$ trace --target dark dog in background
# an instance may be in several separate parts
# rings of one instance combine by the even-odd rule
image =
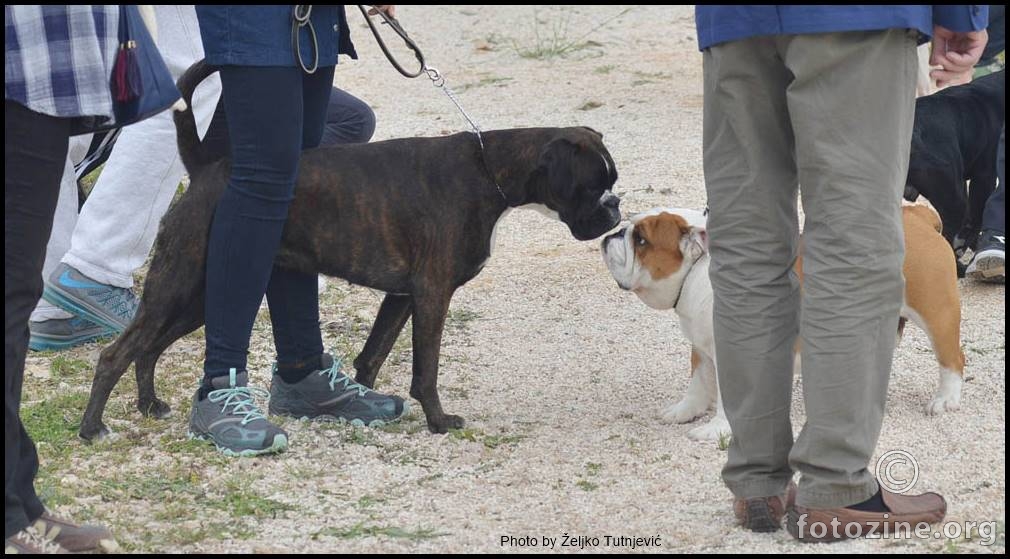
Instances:
[[[909,169],[904,198],[913,203],[921,194],[938,210],[943,224],[943,234],[960,258],[966,248],[975,248],[985,204],[997,183],[996,169],[997,147],[1005,113],[1005,84],[1004,71],[999,71],[963,85],[951,87],[929,96],[919,98],[916,103]],[[964,267],[959,262],[959,276],[963,276]]]
[[[410,394],[421,402],[430,431],[440,433],[463,426],[463,418],[443,413],[437,390],[440,343],[450,300],[455,290],[477,275],[489,258],[496,224],[512,207],[535,206],[565,223],[576,240],[589,240],[600,236],[620,223],[619,200],[611,190],[617,178],[616,169],[599,133],[587,128],[533,128],[484,132],[484,155],[473,133],[462,133],[440,138],[408,138],[367,144],[332,146],[306,151],[302,156],[295,196],[275,263],[310,274],[321,273],[387,292],[361,354],[355,359],[356,381],[370,388],[408,318],[413,320],[413,371]],[[163,219],[137,315],[125,332],[101,353],[80,434],[85,439],[102,438],[108,431],[101,418],[111,391],[131,364],[135,362],[141,413],[165,417],[170,409],[155,393],[154,372],[158,357],[176,340],[203,325],[206,252],[212,215],[229,178],[229,161],[208,156],[200,144],[191,110],[175,114],[180,154],[191,176],[191,186]],[[179,79],[179,88],[188,103],[198,83],[215,70],[198,62]]]

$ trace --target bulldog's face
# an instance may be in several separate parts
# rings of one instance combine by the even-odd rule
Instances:
[[[619,198],[611,191],[617,179],[617,171],[611,156],[602,143],[602,135],[589,128],[565,129],[565,135],[553,140],[546,145],[540,156],[538,168],[539,184],[536,196],[544,211],[554,214],[568,226],[573,236],[579,240],[588,240],[596,238],[620,224]]]
[[[672,308],[691,265],[707,251],[707,235],[705,231],[705,216],[696,210],[671,210],[658,210],[634,216],[629,225],[604,239],[601,248],[603,259],[612,275],[622,289],[633,291],[648,307],[661,310]]]

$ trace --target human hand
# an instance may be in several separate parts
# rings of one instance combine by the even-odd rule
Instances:
[[[955,32],[938,25],[934,26],[932,49],[929,62],[931,66],[938,66],[942,68],[930,71],[930,77],[940,87],[967,83],[971,81],[974,66],[980,58],[988,39],[987,30],[964,32]]]
[[[388,17],[395,18],[395,5],[372,5],[372,8],[368,12],[368,16],[373,16],[378,14],[381,12],[385,13]]]

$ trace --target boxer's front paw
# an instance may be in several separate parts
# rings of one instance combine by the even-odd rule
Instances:
[[[465,423],[465,419],[459,416],[446,414],[437,419],[433,418],[429,418],[427,422],[429,431],[436,434],[444,434],[453,429],[460,429],[464,427]]]
[[[728,421],[720,417],[715,417],[708,424],[695,428],[688,432],[688,438],[697,441],[719,441],[731,436],[731,430]]]
[[[82,425],[79,432],[79,436],[85,443],[100,443],[106,440],[112,440],[114,436],[108,427],[103,423],[99,422],[96,426],[86,425]]]
[[[707,412],[708,408],[708,402],[701,398],[693,398],[687,396],[677,403],[669,405],[660,412],[659,416],[662,421],[669,423],[679,423],[677,424],[689,423]]]

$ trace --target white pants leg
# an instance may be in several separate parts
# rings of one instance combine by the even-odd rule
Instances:
[[[170,110],[123,129],[101,175],[82,210],[63,261],[98,282],[121,287],[133,287],[133,272],[143,265],[154,243],[160,220],[173,199],[185,170],[178,154],[175,127]],[[195,62],[204,56],[195,9],[192,5],[156,5],[159,49],[172,75],[177,78]],[[203,82],[193,98],[193,109],[200,134],[206,133],[220,94],[220,82],[216,74]]]

